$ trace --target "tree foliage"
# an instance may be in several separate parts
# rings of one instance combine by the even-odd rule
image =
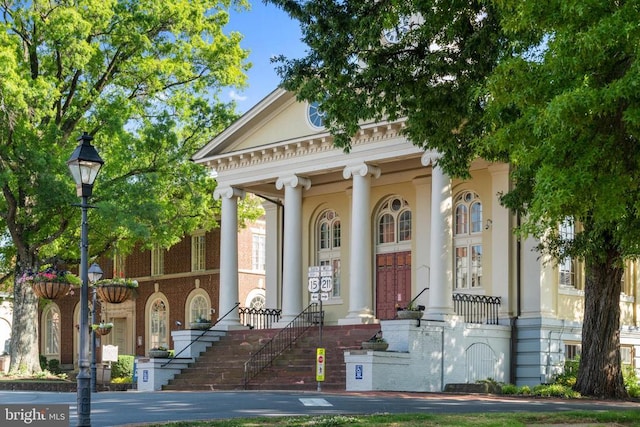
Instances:
[[[515,41],[513,53],[501,63],[487,85],[489,98],[486,121],[489,132],[486,143],[509,152],[515,187],[503,200],[506,205],[527,215],[522,232],[541,237],[541,248],[557,258],[571,256],[583,259],[585,264],[585,315],[583,323],[583,351],[576,389],[583,394],[610,397],[625,397],[619,353],[621,279],[625,260],[637,258],[640,253],[640,218],[639,209],[640,147],[638,143],[640,100],[638,51],[640,44],[640,6],[639,2],[571,1],[555,1],[542,4],[533,1],[511,2],[499,1],[507,34]],[[566,218],[575,223],[579,232],[574,239],[542,238],[549,229],[555,229]]]
[[[477,139],[483,102],[480,90],[486,76],[494,67],[503,42],[495,15],[488,4],[482,1],[456,0],[446,2],[402,1],[336,1],[332,0],[306,1],[268,0],[280,6],[301,23],[303,39],[310,48],[308,55],[302,59],[277,58],[284,87],[296,92],[301,99],[320,101],[331,131],[336,137],[336,145],[350,150],[350,139],[362,121],[406,118],[406,134],[416,145],[438,149],[444,156],[439,162],[450,171],[462,176],[468,173],[468,164],[478,153]],[[397,43],[388,43],[383,36],[384,30],[391,30],[400,35]],[[408,28],[400,28],[404,17],[412,17],[414,21]]]
[[[384,2],[268,0],[299,20],[310,51],[304,59],[278,58],[284,87],[297,92],[299,99],[320,101],[338,145],[348,150],[350,139],[362,121],[406,118],[406,134],[414,144],[443,153],[440,163],[452,176],[467,177],[468,163],[476,157],[510,162],[514,188],[501,200],[522,218],[521,234],[540,238],[540,249],[559,259],[568,256],[584,259],[586,281],[582,363],[576,389],[583,395],[625,397],[620,368],[619,338],[621,278],[625,259],[639,256],[640,230],[638,180],[639,68],[637,57],[640,44],[639,1],[557,0],[546,2],[519,0],[388,1]],[[385,43],[382,32],[397,27],[403,16],[412,16],[414,23],[397,43]],[[564,239],[554,231],[566,219],[577,225],[575,239]]]
[[[215,225],[216,211],[211,195],[215,182],[203,169],[189,161],[191,154],[234,119],[234,106],[217,100],[222,87],[244,86],[247,54],[239,45],[241,35],[223,33],[230,7],[246,7],[245,0],[168,0],[160,2],[149,0],[28,0],[6,0],[0,4],[0,174],[0,237],[2,272],[11,264],[15,276],[27,269],[36,269],[44,263],[77,263],[79,256],[80,213],[72,179],[65,164],[83,130],[88,132],[105,163],[95,185],[89,217],[90,256],[98,256],[115,247],[125,252],[140,242],[170,246],[196,227],[209,229]],[[11,367],[38,371],[36,313],[37,302],[30,289],[15,283]]]

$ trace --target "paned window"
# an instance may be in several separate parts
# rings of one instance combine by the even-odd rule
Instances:
[[[204,296],[200,295],[196,295],[191,301],[189,309],[190,313],[190,322],[194,322],[200,319],[205,319],[210,320],[210,310],[208,302]]]
[[[576,262],[572,257],[567,256],[560,260],[558,268],[559,268],[559,282],[560,286],[573,287],[577,287],[576,274]],[[573,220],[571,218],[567,218],[560,224],[559,231],[559,237],[564,241],[572,241],[575,236],[575,228]]]
[[[150,318],[149,320],[150,348],[153,348],[161,346],[168,348],[168,310],[165,302],[161,299],[156,299],[152,305],[149,314]]]
[[[113,271],[113,277],[122,278],[126,277],[126,256],[123,254],[116,251],[114,256]]]
[[[249,304],[249,308],[255,309],[257,310],[264,309],[266,304],[265,296],[263,295],[255,295],[251,300]]]
[[[43,355],[49,359],[54,358],[59,358],[60,352],[60,312],[58,306],[55,304],[50,304],[45,307],[42,317],[44,322],[44,326],[43,330],[44,334],[43,341]]]
[[[633,352],[633,347],[631,346],[620,346],[620,350],[621,362],[623,366],[633,367],[633,359],[634,361]]]
[[[265,271],[266,263],[265,236],[266,235],[254,233],[252,236],[252,270]]]
[[[483,251],[482,242],[483,220],[482,203],[478,195],[471,191],[464,191],[457,196],[454,201],[454,243],[455,289],[464,289],[478,288],[482,286],[482,259]]]
[[[377,236],[377,243],[381,245],[388,244],[395,244],[399,243],[410,242],[412,238],[412,214],[407,202],[399,197],[395,196],[386,200],[382,205],[379,212],[377,222],[378,231]]]
[[[200,233],[192,235],[192,271],[201,271],[205,270],[205,257],[206,241],[204,232]]]
[[[152,276],[156,276],[164,274],[164,261],[165,249],[157,244],[153,246],[151,253],[151,272]]]
[[[331,265],[333,268],[333,284],[332,297],[340,297],[340,258],[341,236],[341,224],[340,219],[336,212],[332,210],[326,210],[319,216],[316,227],[317,237],[317,251],[318,265]]]
[[[622,275],[621,282],[621,292],[628,297],[632,297],[634,294],[634,289],[633,284],[637,282],[637,261],[626,261],[624,264],[624,271]]]
[[[565,349],[565,359],[568,360],[576,360],[581,354],[581,344],[575,343],[566,343],[564,347]]]

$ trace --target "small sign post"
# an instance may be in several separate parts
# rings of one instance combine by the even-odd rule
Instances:
[[[316,357],[316,382],[323,382],[325,379],[325,348],[317,348]]]
[[[333,288],[333,267],[330,265],[324,265],[320,266],[310,266],[308,269],[308,289],[310,293],[310,301],[315,302],[319,302],[320,315],[319,324],[319,345],[317,349],[316,366],[316,372],[317,390],[321,392],[321,382],[323,382],[325,377],[325,350],[322,346],[323,309],[322,306],[323,301],[327,301]]]

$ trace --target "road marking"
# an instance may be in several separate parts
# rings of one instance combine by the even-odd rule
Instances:
[[[300,402],[305,406],[333,406],[332,404],[327,401],[323,398],[299,398]]]

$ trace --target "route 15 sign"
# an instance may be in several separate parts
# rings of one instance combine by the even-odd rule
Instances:
[[[316,293],[320,291],[320,266],[311,266],[308,270],[308,289],[311,294]]]
[[[325,293],[331,292],[333,288],[333,268],[329,265],[325,265],[321,266],[312,266],[308,268],[308,289],[310,293],[315,294],[320,292]],[[327,298],[323,300],[329,299],[327,294]]]

